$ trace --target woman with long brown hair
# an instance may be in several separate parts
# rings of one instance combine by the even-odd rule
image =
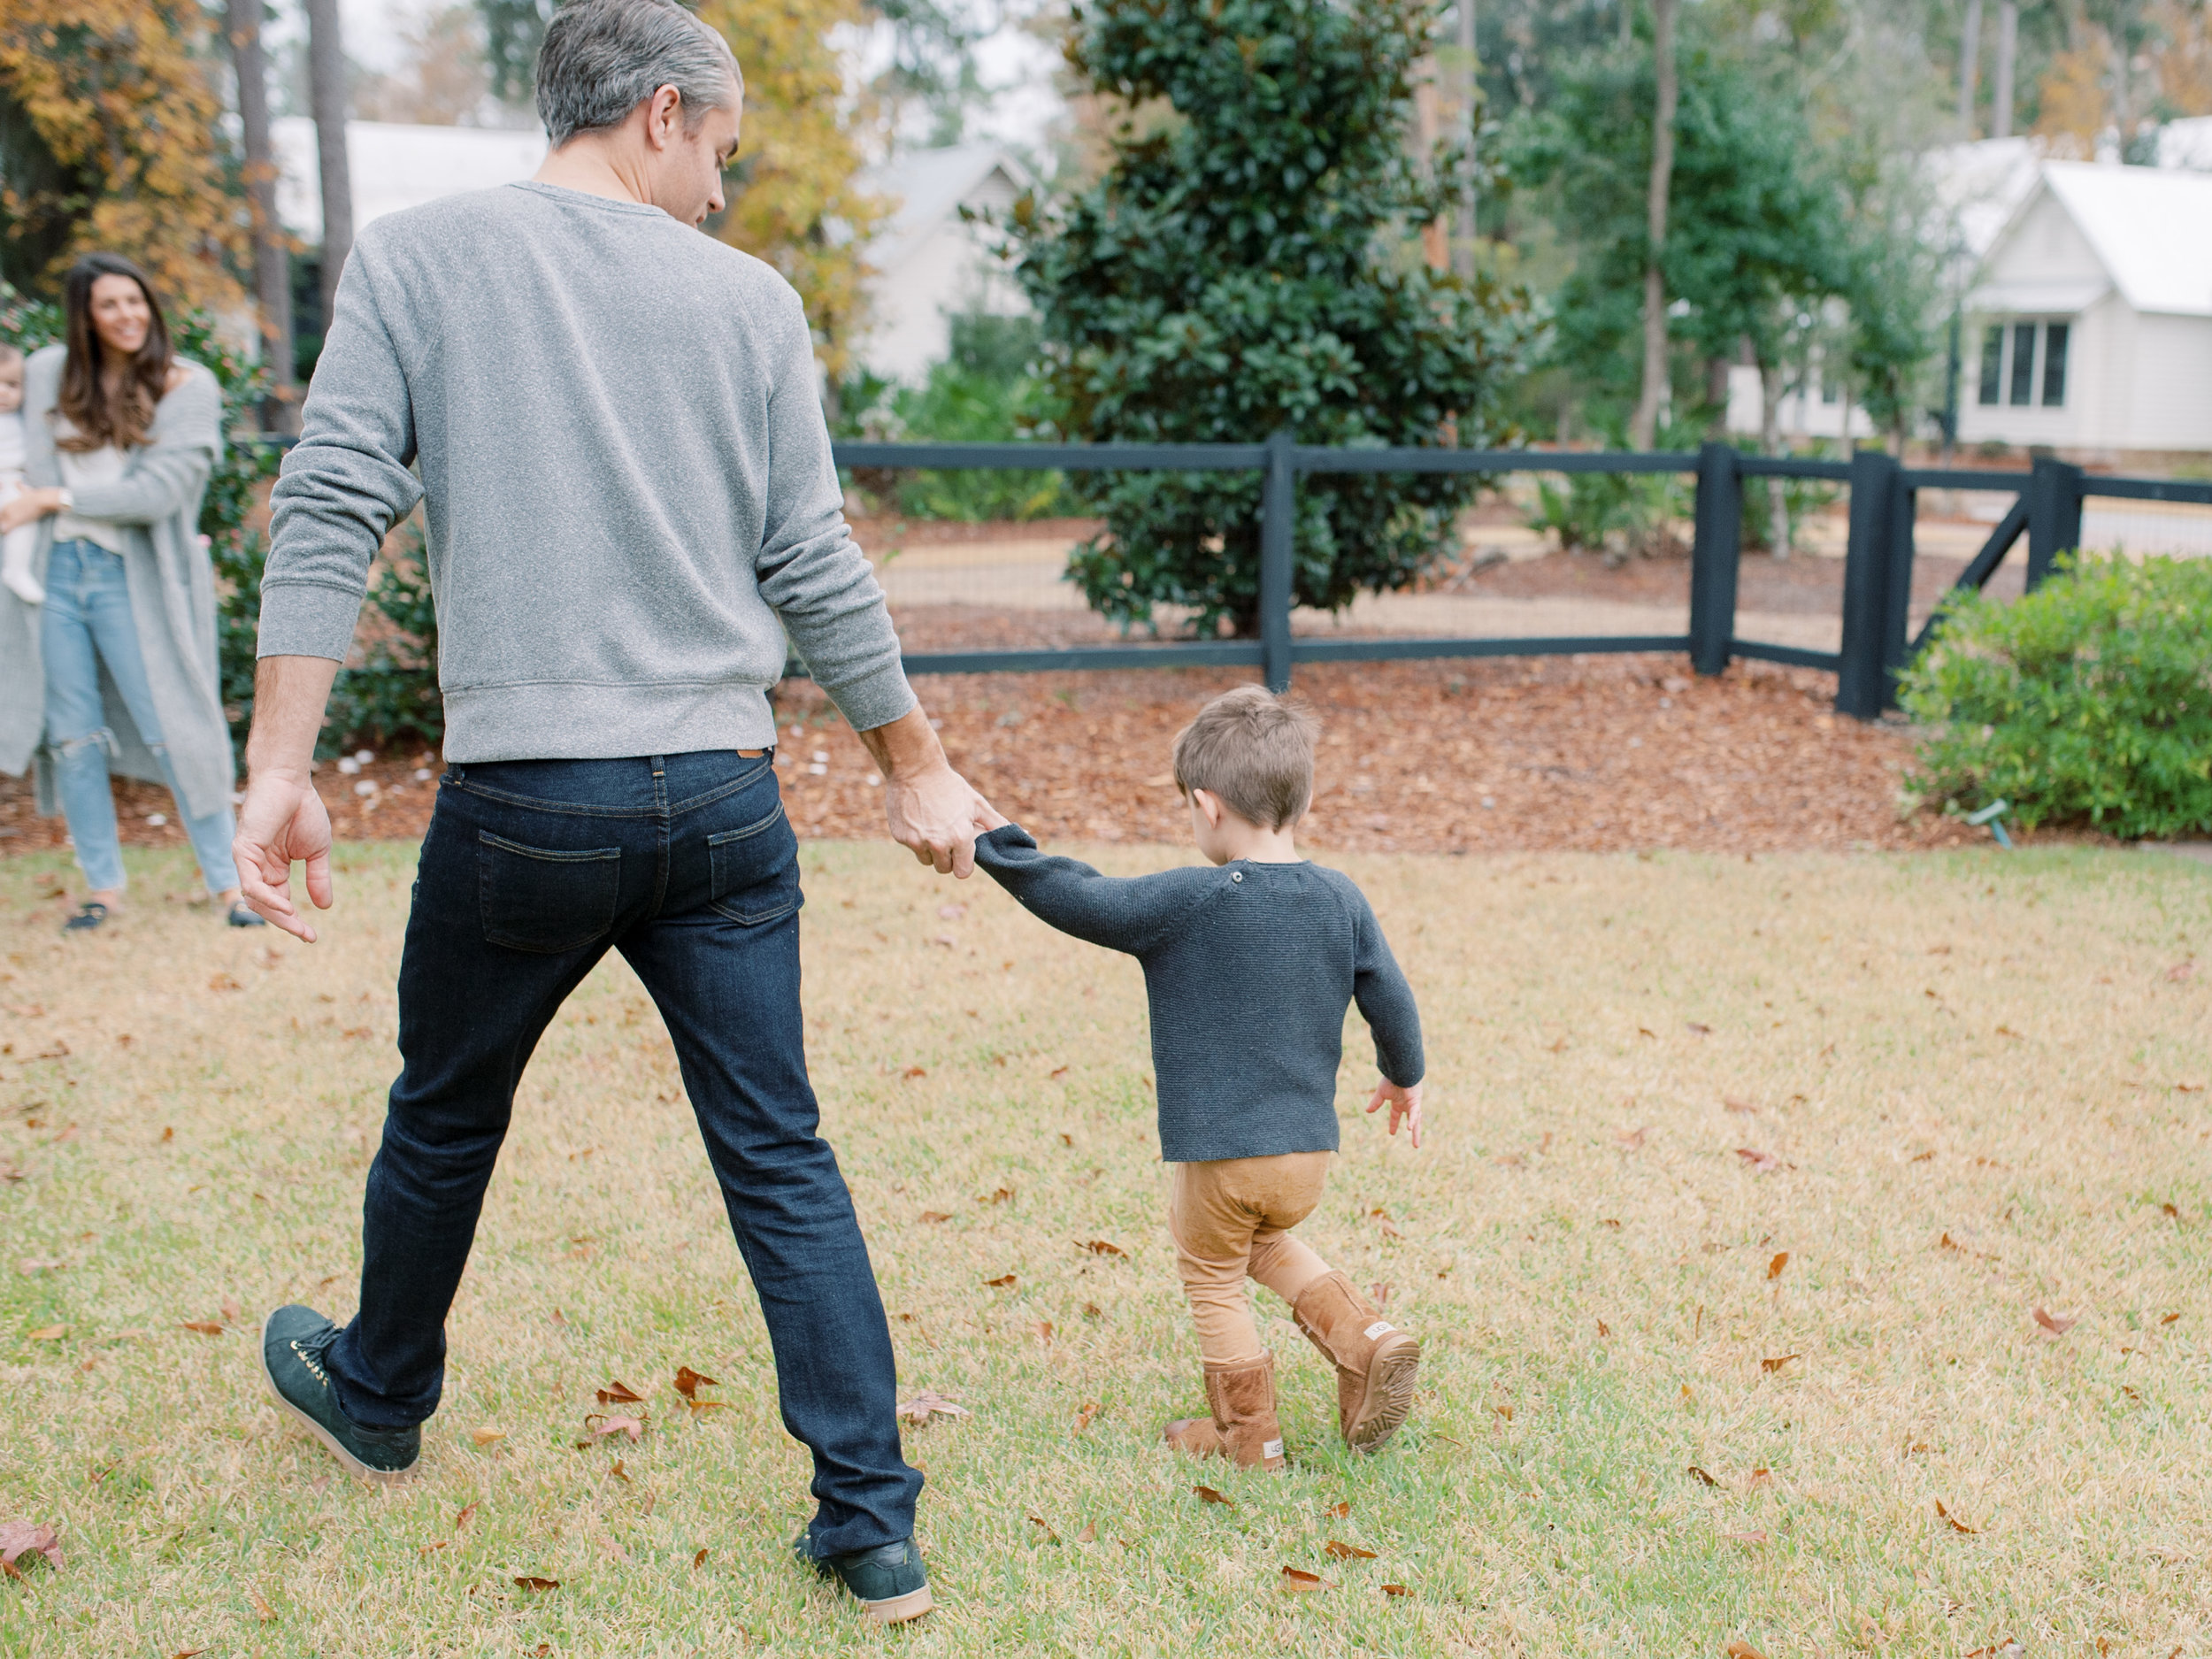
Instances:
[[[96,252],[78,259],[65,277],[66,343],[34,353],[25,365],[25,474],[29,486],[0,507],[0,533],[31,522],[40,526],[35,567],[46,594],[42,605],[0,593],[0,770],[36,768],[42,810],[62,810],[89,889],[66,930],[93,931],[119,910],[125,880],[110,780],[111,764],[128,775],[165,782],[173,793],[206,885],[235,926],[261,921],[240,902],[232,854],[234,759],[219,693],[212,565],[196,524],[209,478],[222,449],[220,391],[209,370],[176,356],[159,305],[143,273],[120,257]]]

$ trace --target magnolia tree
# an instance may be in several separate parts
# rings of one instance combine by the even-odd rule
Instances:
[[[1072,10],[1067,60],[1094,91],[1131,112],[1110,138],[1110,165],[1096,183],[1055,208],[1025,197],[1009,221],[1019,279],[1041,318],[1042,358],[1069,436],[1093,440],[1255,442],[1282,428],[1307,444],[1482,446],[1500,440],[1494,391],[1517,365],[1528,325],[1521,296],[1433,267],[1422,257],[1420,232],[1453,211],[1470,165],[1463,141],[1421,156],[1409,151],[1417,69],[1432,50],[1433,8],[1420,0],[1085,0]],[[1097,611],[1125,625],[1152,623],[1156,605],[1187,607],[1200,634],[1258,631],[1260,478],[1256,473],[1084,474],[1073,486],[1108,527],[1074,552],[1070,571]],[[1295,603],[1337,610],[1362,591],[1406,587],[1438,562],[1479,480],[1460,476],[1317,475],[1302,480],[1296,524]]]

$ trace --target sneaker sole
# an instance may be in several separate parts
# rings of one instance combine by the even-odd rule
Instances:
[[[914,1591],[897,1596],[872,1601],[862,1601],[862,1606],[867,1617],[879,1624],[888,1625],[910,1621],[921,1617],[933,1609],[933,1601],[929,1586],[926,1585]]]
[[[1393,1333],[1379,1344],[1368,1369],[1365,1392],[1358,1412],[1346,1431],[1346,1441],[1356,1452],[1373,1453],[1401,1427],[1411,1411],[1422,1350],[1418,1340],[1402,1333]]]
[[[411,1477],[417,1466],[416,1463],[401,1471],[380,1471],[366,1464],[351,1453],[321,1425],[283,1395],[269,1367],[265,1340],[259,1350],[260,1367],[274,1402],[315,1437],[337,1460],[348,1472],[358,1478],[382,1484],[395,1484]]]

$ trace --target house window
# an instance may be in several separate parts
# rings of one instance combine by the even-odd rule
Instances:
[[[2014,324],[2011,332],[2011,357],[2008,384],[2008,403],[2014,406],[2027,406],[2032,402],[2034,358],[2038,326],[2031,321]]]
[[[1982,336],[1977,400],[1984,407],[2000,406],[2061,408],[2065,403],[2071,326],[2064,322],[2017,321],[1987,325]]]
[[[2067,324],[2055,322],[2046,325],[2041,401],[2045,407],[2061,407],[2065,400],[2067,359],[2070,329]]]

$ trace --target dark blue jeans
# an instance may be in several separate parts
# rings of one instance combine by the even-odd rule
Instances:
[[[923,1477],[903,1462],[897,1427],[894,1351],[869,1256],[806,1074],[801,1006],[797,841],[783,814],[772,760],[723,751],[619,760],[511,762],[449,768],[421,855],[398,983],[402,1072],[391,1091],[381,1146],[366,1180],[360,1310],[326,1359],[347,1415],[365,1426],[401,1427],[431,1417],[441,1397],[446,1317],[464,1269],[518,1081],[539,1038],[563,1002],[611,947],[621,951],[654,999],[672,1038],[686,1085],[772,1342],[784,1425],[815,1456],[813,1548],[829,1555],[909,1537]]]

